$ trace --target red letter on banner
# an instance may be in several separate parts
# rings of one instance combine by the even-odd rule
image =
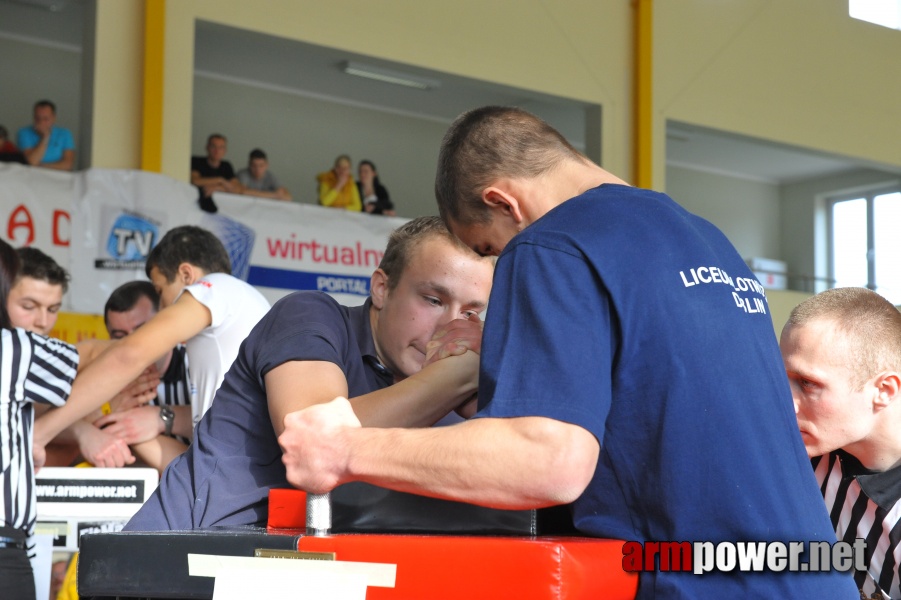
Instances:
[[[55,209],[53,213],[52,240],[54,245],[68,247],[70,244],[70,239],[62,240],[60,236],[60,219],[64,217],[68,225],[71,220],[69,213],[63,210]]]
[[[14,232],[21,228],[26,228],[28,232],[27,240],[22,245],[26,246],[31,244],[35,238],[34,226],[31,214],[23,204],[21,204],[15,208],[11,214],[8,222],[7,235],[8,239],[17,244],[21,243],[16,240]],[[17,220],[20,214],[23,216],[22,220]]]

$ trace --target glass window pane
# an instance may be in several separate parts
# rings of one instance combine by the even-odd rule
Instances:
[[[837,202],[832,206],[833,252],[833,275],[836,280],[835,287],[857,286],[861,287],[866,286],[868,281],[867,248],[867,205],[865,197],[851,200]]]
[[[895,29],[901,29],[901,1],[897,0],[849,0],[849,15],[854,18]]]
[[[876,291],[891,301],[894,305],[901,305],[901,237],[897,228],[901,222],[901,192],[889,193],[874,197],[874,250]]]

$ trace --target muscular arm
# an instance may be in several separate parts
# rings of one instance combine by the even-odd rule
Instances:
[[[339,398],[333,402],[288,415],[279,441],[283,448],[289,483],[311,492],[321,493],[348,481],[362,481],[401,491],[507,509],[528,509],[572,502],[585,490],[595,471],[600,446],[592,434],[578,426],[542,417],[525,417],[506,419],[480,418],[449,427],[416,429],[384,429],[360,426],[346,400]]]
[[[76,377],[70,397],[64,406],[49,412],[36,421],[34,443],[44,445],[70,423],[83,417],[109,400],[134,379],[149,365],[163,356],[179,342],[192,337],[211,324],[210,311],[187,292],[173,305],[164,309],[132,334],[110,346]]]
[[[468,352],[460,356],[451,356],[423,368],[420,372],[389,387],[350,399],[354,411],[365,426],[423,427],[431,425],[465,401],[477,389],[478,355]],[[286,414],[314,405],[327,402],[338,396],[347,395],[347,382],[341,369],[333,363],[322,361],[292,361],[283,364],[266,374],[265,379],[270,416],[277,435],[282,433]],[[298,390],[298,381],[306,382],[302,389]]]
[[[113,340],[109,340],[87,339],[75,345],[79,355],[78,373],[82,371],[105,351],[117,342]]]
[[[151,440],[137,444],[132,447],[135,455],[148,465],[156,469],[162,474],[168,464],[187,449],[187,446],[175,439],[164,435],[161,435]]]

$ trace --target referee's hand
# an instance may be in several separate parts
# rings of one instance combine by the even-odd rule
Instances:
[[[46,451],[45,446],[37,442],[33,442],[32,450],[33,454],[34,472],[36,473],[43,467],[46,461]]]

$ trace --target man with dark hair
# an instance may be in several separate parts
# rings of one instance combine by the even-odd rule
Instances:
[[[191,160],[191,171],[190,180],[192,185],[197,186],[200,194],[200,207],[207,212],[216,212],[217,208],[212,200],[213,193],[218,191],[239,194],[243,192],[243,187],[237,179],[233,167],[230,162],[224,159],[227,149],[227,141],[224,135],[213,133],[208,138],[206,148],[207,156],[193,156]]]
[[[427,427],[469,400],[476,388],[478,373],[477,351],[481,337],[478,315],[486,306],[491,284],[492,262],[479,257],[452,236],[437,217],[423,217],[402,226],[392,234],[379,268],[371,276],[370,297],[362,306],[346,307],[320,291],[296,292],[278,301],[249,336],[210,408],[197,427],[193,445],[167,469],[156,492],[128,524],[129,530],[163,530],[266,523],[268,489],[288,487],[277,439],[285,415],[300,408],[329,400],[337,394],[348,396],[361,420],[369,425]],[[436,332],[446,332],[447,344],[434,339]]]
[[[110,399],[151,365],[160,360],[178,344],[185,340],[190,369],[192,420],[187,424],[175,417],[171,431],[188,433],[208,408],[241,343],[256,323],[269,309],[268,301],[253,287],[229,274],[230,264],[226,250],[212,232],[194,226],[181,226],[168,231],[148,257],[145,269],[160,298],[162,310],[133,332],[112,345],[82,374],[81,387],[96,396]],[[175,438],[160,436],[148,443],[146,460],[152,464],[166,464],[186,448]]]
[[[273,173],[268,169],[269,165],[267,155],[260,148],[251,151],[248,162],[248,167],[241,170],[237,173],[237,177],[243,188],[243,194],[272,199],[291,201],[291,195],[279,182]]]
[[[516,108],[488,107],[462,114],[446,133],[439,156],[436,184],[440,210],[451,231],[480,254],[499,255],[483,344],[479,398],[480,413],[462,424],[431,430],[363,428],[343,398],[288,415],[280,439],[291,484],[319,494],[347,481],[360,480],[398,490],[500,508],[523,509],[571,503],[574,526],[586,535],[632,541],[652,554],[624,556],[624,566],[640,571],[638,598],[786,597],[853,598],[857,592],[850,577],[840,571],[792,573],[774,566],[755,573],[724,562],[703,576],[668,570],[654,559],[653,543],[736,542],[825,542],[828,548],[836,541],[794,423],[791,397],[761,287],[731,244],[713,225],[687,212],[664,194],[633,188],[572,149],[562,136],[533,115]]]
[[[781,334],[781,348],[793,395],[799,428],[838,538],[852,544],[860,538],[867,541],[864,569],[856,565],[855,580],[863,598],[901,598],[901,562],[897,558],[901,549],[901,366],[901,312],[883,297],[867,288],[831,289],[805,300],[793,310]]]
[[[67,291],[70,277],[67,271],[41,250],[33,247],[24,247],[17,250],[21,267],[7,298],[7,310],[14,326],[19,327],[47,336],[56,324],[63,297]]]
[[[150,281],[135,280],[121,285],[111,293],[104,307],[104,321],[108,332],[111,339],[116,340],[120,339],[131,333],[159,311],[159,296]]]
[[[33,110],[34,121],[32,125],[20,129],[17,134],[17,143],[19,150],[23,153],[28,164],[48,168],[70,171],[74,168],[75,160],[75,147],[72,135],[69,130],[55,125],[56,119],[56,108],[53,102],[46,100],[41,100],[35,103]]]

